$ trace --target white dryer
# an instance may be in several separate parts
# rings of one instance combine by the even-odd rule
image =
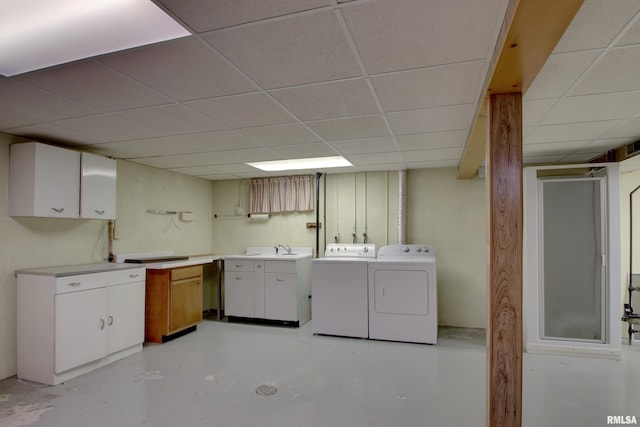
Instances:
[[[368,260],[375,259],[376,253],[375,244],[328,244],[325,251],[325,257],[314,259],[312,265],[312,333],[320,334],[364,338],[368,338]]]
[[[436,344],[438,325],[437,302],[436,260],[433,248],[428,245],[391,245],[382,247],[379,251],[377,257],[369,262],[369,335],[370,339]]]

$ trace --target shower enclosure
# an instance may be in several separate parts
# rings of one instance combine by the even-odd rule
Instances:
[[[525,236],[524,278],[525,314],[525,348],[531,352],[553,352],[617,357],[620,352],[620,304],[619,171],[617,165],[594,165],[524,168],[525,206],[524,212]]]

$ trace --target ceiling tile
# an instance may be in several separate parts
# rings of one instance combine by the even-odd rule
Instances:
[[[191,100],[231,94],[255,91],[256,87],[221,56],[205,43],[194,37],[184,38],[100,57],[100,61],[177,101]]]
[[[607,47],[618,34],[620,30],[640,8],[640,3],[635,0],[612,0],[608,1],[594,0],[585,0],[572,22],[555,48],[554,53]]]
[[[371,164],[361,165],[357,168],[361,171],[365,172],[384,171],[395,171],[406,170],[408,167],[408,163],[400,162],[396,163]]]
[[[17,76],[17,79],[29,84],[57,94],[69,99],[94,107],[102,111],[112,111],[164,104],[171,102],[168,98],[120,73],[94,61],[82,61]]]
[[[223,125],[232,129],[238,128],[276,124],[290,123],[296,121],[292,116],[264,93],[253,93],[247,94],[214,98],[185,103],[205,115],[212,118]]]
[[[246,138],[232,131],[219,131],[215,132],[208,132],[181,136],[180,140],[192,146],[198,151],[218,151],[251,148],[255,148],[258,146]]]
[[[158,0],[190,27],[197,32],[202,32],[214,29],[223,28],[280,16],[330,5],[330,0],[214,0],[210,1],[194,0]]]
[[[335,156],[339,154],[330,146],[323,142],[316,143],[298,144],[293,145],[272,147],[273,150],[286,158],[296,158],[319,157]]]
[[[629,143],[636,141],[637,137],[630,138],[628,137],[614,138],[610,138],[600,138],[596,140],[591,141],[587,141],[583,148],[587,149],[588,148],[593,151],[597,151],[604,152],[610,149],[616,148]]]
[[[562,162],[573,163],[587,163],[601,154],[600,152],[595,152],[583,153],[577,152],[568,155],[562,158]]]
[[[376,138],[368,138],[348,140],[336,141],[331,142],[330,144],[343,155],[350,154],[382,153],[387,152],[397,152],[398,148],[392,137],[378,137]]]
[[[625,33],[618,41],[615,46],[622,46],[636,44],[640,44],[640,20],[636,20],[635,22]]]
[[[239,174],[242,173],[244,174],[257,173],[259,170],[255,168],[244,163],[230,163],[228,164],[220,164],[215,166],[215,169],[223,173],[235,173]]]
[[[590,141],[566,141],[562,142],[556,142],[532,144],[523,144],[523,155],[527,156],[540,154],[549,155],[569,154],[586,145]]]
[[[106,114],[95,115],[76,118],[63,120],[56,122],[59,125],[87,135],[93,135],[98,138],[103,138],[110,141],[117,141],[156,137],[162,135],[149,129],[143,128],[120,119]]]
[[[612,138],[635,137],[636,139],[640,139],[640,117],[636,117],[625,122],[619,126],[613,129],[606,133],[606,138]]]
[[[296,123],[288,124],[256,127],[241,129],[237,129],[236,131],[246,136],[252,140],[264,146],[291,145],[297,143],[320,142],[320,138],[302,124]]]
[[[475,102],[478,97],[485,66],[485,61],[475,61],[441,66],[437,66],[371,77],[371,80],[384,111],[395,111],[461,104]]]
[[[552,124],[586,122],[591,121],[621,119],[626,119],[640,113],[640,91],[635,92],[627,92],[609,93],[594,95],[585,95],[565,98],[559,101],[551,111],[546,115],[542,121],[543,124]]]
[[[456,131],[438,132],[424,133],[408,135],[400,135],[396,136],[396,140],[399,147],[402,151],[417,150],[426,150],[442,148],[465,147],[467,132],[462,130],[458,130]]]
[[[152,138],[129,141],[111,142],[97,144],[87,147],[91,151],[97,151],[113,157],[125,159],[169,155],[182,154],[196,151],[193,147],[183,141],[168,137],[162,137],[158,138]]]
[[[553,98],[549,99],[523,100],[523,126],[528,127],[537,125],[540,121],[551,109],[559,100]]]
[[[104,138],[99,137],[83,133],[60,125],[56,122],[51,123],[44,123],[25,126],[14,128],[9,130],[10,134],[27,138],[37,141],[72,146],[104,142]]]
[[[593,62],[603,50],[591,50],[589,51],[584,51],[556,54],[551,55],[528,89],[524,97],[525,101],[547,98],[555,98],[563,96],[571,86],[587,69],[592,62]]]
[[[352,154],[345,156],[351,163],[357,166],[360,165],[374,164],[393,163],[400,163],[404,161],[404,160],[400,152],[394,152],[390,153],[378,153],[356,154]]]
[[[79,116],[100,113],[95,109],[27,85],[12,79],[7,78],[0,80],[0,108],[17,115],[45,121],[50,121]]]
[[[530,165],[538,165],[553,164],[561,161],[565,156],[563,155],[533,155],[531,156],[523,156],[523,164]]]
[[[231,30],[211,33],[203,36],[209,42],[225,56],[242,69],[263,88],[275,88],[359,76],[361,72],[334,12],[329,11],[303,15]]]
[[[418,161],[416,162],[412,161],[408,161],[407,165],[409,169],[415,169],[438,168],[442,168],[457,167],[459,163],[458,160],[436,160],[434,161]]]
[[[34,119],[12,111],[7,110],[4,108],[0,108],[0,130],[18,127],[35,124],[39,123],[39,120]]]
[[[640,46],[629,46],[612,49],[606,53],[606,54],[575,87],[572,91],[570,95],[595,94],[609,92],[640,90],[640,74],[638,71],[640,68]]]
[[[553,125],[539,126],[531,130],[527,135],[524,141],[526,143],[539,143],[559,141],[586,140],[594,139],[599,137],[624,122],[621,120],[613,120],[611,121],[604,121],[576,123]]]
[[[460,105],[434,108],[413,110],[398,112],[392,112],[387,114],[391,128],[396,135],[454,130],[459,130],[466,129],[470,124],[474,110],[472,104]]]
[[[332,141],[356,139],[383,136],[389,136],[389,131],[381,115],[370,115],[356,117],[315,121],[306,123],[310,128],[326,141]]]
[[[346,116],[353,116],[379,113],[379,109],[367,84],[363,78],[350,80],[309,85],[271,91],[270,94],[301,120],[305,121],[332,118]]]
[[[460,0],[417,1],[413,0],[384,0],[372,2],[365,2],[344,7],[342,12],[367,69],[370,74],[487,58],[490,51],[490,46],[499,17],[502,1],[498,0],[474,1]]]
[[[204,117],[178,104],[160,106],[123,111],[113,115],[122,119],[133,123],[137,125],[151,129],[163,135],[177,135],[219,130],[223,129],[223,127]]]
[[[169,170],[179,173],[195,176],[207,176],[211,175],[220,174],[218,170],[213,167],[209,166],[195,166],[193,167],[173,168]]]
[[[461,156],[463,148],[461,147],[454,148],[433,149],[425,150],[421,150],[403,151],[403,157],[408,161],[416,162],[429,161],[452,160],[457,161]]]

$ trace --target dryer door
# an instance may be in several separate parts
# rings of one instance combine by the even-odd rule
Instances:
[[[388,270],[377,270],[374,274],[374,308],[377,313],[392,314],[401,314],[425,316],[429,314],[429,277],[426,271],[414,270],[398,270],[390,269]]]

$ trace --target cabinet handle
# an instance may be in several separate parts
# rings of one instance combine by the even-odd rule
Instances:
[[[242,280],[242,278],[237,276],[234,278],[239,281],[240,280]]]
[[[52,207],[51,209],[58,213],[62,213],[64,210],[64,208],[58,208]]]
[[[105,326],[105,319],[106,318],[102,317],[100,319],[100,329],[103,330]]]
[[[276,278],[276,281],[279,282],[284,282],[284,279]]]
[[[131,278],[135,278],[139,276],[138,274],[130,274],[129,277]]]
[[[77,287],[81,285],[81,282],[72,282],[67,284],[69,285],[67,286],[76,287]]]
[[[240,268],[244,265],[242,264],[235,264],[236,269],[237,268]]]
[[[103,210],[101,210],[95,209],[95,213],[100,214],[98,215],[102,215],[106,212]]]
[[[109,326],[113,325],[114,321],[113,315],[111,313],[108,317],[109,321],[108,319],[108,326]]]

